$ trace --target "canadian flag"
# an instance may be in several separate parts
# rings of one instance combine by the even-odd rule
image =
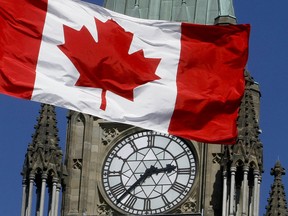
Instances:
[[[113,12],[99,6],[78,1],[68,0],[1,0],[0,7],[0,93],[58,106],[93,115],[109,120],[130,124],[202,142],[229,144],[233,143],[237,136],[236,121],[245,83],[243,73],[248,54],[249,25],[210,26],[154,20],[137,19]]]

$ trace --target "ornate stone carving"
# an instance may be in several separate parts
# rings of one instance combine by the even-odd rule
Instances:
[[[83,159],[73,159],[73,166],[72,164],[73,169],[77,169],[81,170],[82,168],[82,163]]]
[[[102,133],[102,142],[104,145],[108,145],[114,138],[120,134],[120,133],[117,128],[103,128]]]
[[[105,202],[101,202],[103,203],[97,204],[97,209],[98,215],[112,216],[113,214],[113,210],[111,210],[111,209]]]
[[[100,123],[99,124],[102,130],[101,139],[103,145],[107,145],[111,143],[111,141],[115,138],[123,131],[131,127],[132,126],[120,123],[114,122],[109,122],[105,121]]]
[[[212,157],[212,162],[215,163],[216,163],[220,164],[223,154],[224,153],[212,153],[213,159]]]
[[[197,203],[195,198],[191,197],[189,197],[186,202],[181,205],[176,211],[176,213],[195,213],[196,211]]]

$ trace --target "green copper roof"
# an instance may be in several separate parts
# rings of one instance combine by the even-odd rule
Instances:
[[[104,6],[109,9],[120,13],[135,17],[147,19],[165,20],[176,21],[180,21],[196,23],[203,24],[214,24],[217,17],[224,16],[235,17],[232,0],[104,0]]]

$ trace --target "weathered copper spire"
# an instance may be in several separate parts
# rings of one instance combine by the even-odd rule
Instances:
[[[175,20],[181,22],[189,22],[187,21],[191,20],[188,6],[187,5],[186,0],[182,0],[180,10],[178,13],[178,14]]]
[[[275,165],[273,169],[272,167],[271,170],[270,174],[274,176],[274,182],[271,187],[270,196],[268,199],[268,204],[266,207],[266,216],[276,216],[274,215],[281,216],[287,216],[288,214],[287,204],[285,192],[283,183],[282,182],[282,175],[285,175],[285,170],[281,165],[279,160],[278,160]]]
[[[218,0],[219,9],[218,10],[219,16],[215,18],[215,24],[236,24],[236,18],[234,14],[233,1],[231,0]]]
[[[124,14],[135,17],[147,19],[165,20],[187,22],[212,25],[213,24],[235,24],[236,22],[232,0],[203,0],[199,1],[191,0],[120,0],[104,0],[104,6],[109,9]]]

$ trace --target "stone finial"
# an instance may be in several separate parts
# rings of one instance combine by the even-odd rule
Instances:
[[[283,216],[287,216],[288,214],[288,210],[287,205],[286,196],[283,183],[282,180],[282,175],[285,175],[285,170],[281,165],[279,159],[271,170],[270,174],[274,176],[274,181],[272,185],[271,184],[270,196],[268,199],[268,204],[266,207],[266,216],[276,216],[274,215]]]
[[[270,174],[272,175],[276,178],[280,178],[281,179],[283,174],[284,176],[286,172],[285,173],[285,168],[282,167],[279,160],[278,159],[275,165],[273,169],[272,167],[271,170]]]

